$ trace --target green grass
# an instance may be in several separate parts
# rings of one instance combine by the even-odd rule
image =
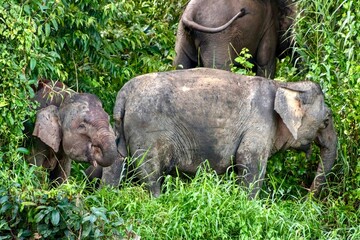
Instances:
[[[263,198],[255,200],[249,200],[247,195],[237,184],[233,176],[218,176],[212,172],[202,170],[189,182],[183,182],[177,178],[169,177],[165,180],[166,192],[157,199],[150,199],[134,198],[127,202],[123,199],[125,203],[123,216],[128,219],[141,219],[133,228],[135,232],[147,239],[315,239],[343,239],[351,234],[354,239],[360,236],[359,222],[356,213],[345,213],[341,201],[335,206],[331,199],[326,203],[305,197],[289,200],[281,200],[269,198]],[[346,225],[350,222],[354,223],[354,226]]]
[[[309,196],[300,197],[289,200],[282,200],[268,196],[253,200],[249,200],[246,192],[240,188],[233,173],[219,176],[209,169],[202,168],[190,181],[175,177],[167,176],[164,183],[164,193],[158,198],[152,198],[147,190],[142,186],[127,182],[126,187],[119,189],[104,187],[100,189],[90,189],[86,184],[71,180],[67,183],[55,189],[50,188],[41,190],[34,186],[34,181],[28,181],[19,173],[15,174],[22,179],[12,189],[12,195],[6,200],[18,209],[10,208],[5,212],[6,220],[10,219],[12,213],[17,212],[16,219],[22,219],[22,228],[39,234],[44,237],[54,236],[64,239],[74,239],[80,236],[84,239],[118,239],[122,237],[129,239],[133,239],[140,235],[142,239],[356,239],[360,238],[360,232],[359,209],[352,209],[342,199],[329,197],[324,201],[320,201]],[[37,175],[42,176],[42,170],[37,168],[24,166],[24,170],[31,176]],[[0,198],[2,212],[7,205],[4,198]],[[5,224],[3,220],[0,225],[3,233]]]

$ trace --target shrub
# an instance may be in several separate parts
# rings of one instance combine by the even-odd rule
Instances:
[[[42,169],[24,163],[17,167],[16,171],[1,172],[1,178],[7,177],[11,181],[2,181],[0,188],[0,239],[28,239],[32,238],[37,239],[80,239],[117,238],[121,238],[125,229],[122,218],[115,212],[108,211],[107,209],[94,203],[97,197],[87,195],[84,181],[80,184],[70,182],[65,184],[58,188],[53,188],[44,181],[47,177],[46,172]],[[86,205],[88,198],[92,198],[93,205]],[[24,172],[29,173],[24,176]]]
[[[78,91],[84,91],[97,94],[103,102],[106,110],[111,113],[117,91],[126,81],[138,74],[172,68],[171,64],[174,53],[172,49],[175,39],[176,24],[181,6],[181,1],[173,1],[166,4],[155,1],[98,1],[94,2],[84,1],[71,2],[65,1],[42,1],[38,0],[27,2],[8,0],[0,8],[1,22],[0,31],[2,53],[0,63],[2,74],[0,105],[1,109],[0,132],[0,161],[6,162],[5,158],[9,159],[15,154],[19,154],[18,147],[21,143],[24,120],[32,115],[29,99],[34,95],[31,86],[36,85],[38,78],[46,78],[63,81],[69,86]]]

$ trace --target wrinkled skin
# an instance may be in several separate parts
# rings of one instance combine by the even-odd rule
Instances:
[[[58,183],[64,182],[70,174],[71,166],[71,160],[88,162],[95,166],[99,165],[105,167],[111,165],[118,156],[114,133],[109,123],[109,116],[103,109],[100,101],[95,95],[82,93],[75,93],[71,91],[64,86],[59,87],[50,83],[45,83],[38,91],[35,96],[34,100],[39,102],[40,104],[37,114],[33,135],[35,138],[32,151],[32,155],[29,160],[32,163],[50,170],[50,178]]]
[[[282,58],[291,54],[289,50],[292,41],[290,28],[291,28],[295,14],[295,6],[290,0],[191,0],[186,7],[179,23],[175,46],[176,56],[173,63],[177,68],[193,68],[198,66],[229,70],[231,63],[237,64],[234,60],[244,47],[249,48],[249,52],[253,57],[253,61],[255,65],[255,71],[258,76],[273,78],[274,76],[276,64],[276,57]]]
[[[324,102],[324,97],[319,85],[308,81],[291,83],[279,82],[259,77],[243,76],[220,70],[201,68],[143,75],[135,78],[126,83],[118,93],[114,109],[115,131],[119,152],[124,156],[130,156],[137,160],[140,167],[136,168],[137,174],[147,185],[154,196],[159,196],[161,189],[161,181],[164,174],[186,173],[188,175],[194,174],[201,163],[208,160],[211,167],[220,175],[234,165],[242,184],[251,188],[251,197],[255,196],[262,184],[268,159],[277,151],[291,149],[309,152],[313,141],[320,147],[322,160],[319,164],[317,173],[310,190],[317,195],[325,181],[325,177],[332,167],[337,155],[336,150],[337,139],[330,111]],[[111,166],[104,169],[103,182],[111,184],[118,183],[123,162],[117,161]],[[144,161],[140,164],[140,159],[144,156]]]

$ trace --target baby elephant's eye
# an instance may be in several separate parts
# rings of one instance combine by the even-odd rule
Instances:
[[[80,123],[78,127],[79,130],[86,130],[86,127],[84,123]]]

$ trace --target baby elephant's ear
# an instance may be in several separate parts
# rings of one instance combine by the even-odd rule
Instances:
[[[299,90],[298,91],[286,88],[280,87],[276,92],[274,109],[278,113],[285,124],[295,139],[297,139],[298,135],[298,131],[302,123],[302,120],[305,112],[303,108]]]
[[[50,147],[56,152],[58,152],[62,136],[61,128],[58,116],[58,109],[55,105],[51,105],[38,111],[37,113],[34,131],[33,130],[33,135],[39,138],[43,142]]]

